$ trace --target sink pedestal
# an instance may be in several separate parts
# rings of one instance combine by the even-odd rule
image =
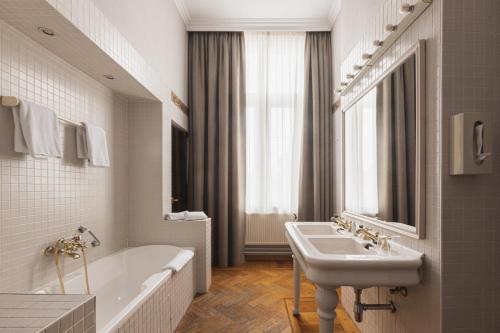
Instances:
[[[317,312],[320,319],[320,333],[329,333],[333,332],[334,321],[336,316],[335,309],[338,304],[338,296],[336,290],[338,288],[331,286],[323,286],[317,285],[316,294],[316,302],[318,307]],[[293,261],[293,272],[294,294],[294,303],[293,314],[296,316],[300,315],[300,300],[301,278],[301,272],[300,265],[295,255],[292,255]]]
[[[294,295],[294,302],[293,315],[297,316],[300,315],[300,301],[301,279],[301,274],[300,265],[295,255],[292,255],[293,261],[293,273]]]
[[[329,333],[333,332],[334,325],[334,321],[336,316],[335,311],[339,299],[337,294],[336,287],[329,286],[325,286],[317,285],[316,294],[316,302],[318,307],[317,312],[320,319],[320,333]]]

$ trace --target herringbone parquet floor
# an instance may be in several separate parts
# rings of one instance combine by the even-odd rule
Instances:
[[[249,262],[243,266],[230,268],[214,268],[212,284],[209,293],[197,297],[191,305],[175,333],[262,333],[310,333],[312,328],[317,328],[313,298],[315,291],[314,286],[303,278],[302,285],[302,297],[309,303],[313,303],[303,307],[305,325],[301,325],[300,319],[293,318],[289,320],[286,303],[293,295],[293,288],[292,267],[290,262]],[[355,327],[346,315],[339,315],[339,322],[336,322],[336,328]],[[349,330],[343,330],[339,332],[356,332]],[[338,308],[337,313],[344,310]],[[300,329],[304,327],[309,329]]]

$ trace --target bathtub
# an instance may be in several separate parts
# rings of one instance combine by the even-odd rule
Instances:
[[[91,293],[96,296],[96,329],[99,333],[136,331],[153,332],[173,332],[194,297],[194,250],[165,245],[151,245],[147,246],[127,248],[89,264],[88,269]],[[66,294],[80,294],[85,292],[83,268],[64,276]],[[35,290],[36,293],[61,293],[57,279],[42,288]],[[162,313],[149,313],[153,311]]]

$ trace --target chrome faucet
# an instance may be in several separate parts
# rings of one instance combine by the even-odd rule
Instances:
[[[86,232],[88,232],[91,236],[93,239],[91,243],[92,246],[95,247],[102,245],[100,241],[91,230],[86,227],[82,226],[81,225],[78,229],[78,231],[82,234]]]

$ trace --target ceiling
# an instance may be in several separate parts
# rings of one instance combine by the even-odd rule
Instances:
[[[203,30],[207,31],[262,30],[330,30],[341,6],[341,0],[174,0],[188,30],[195,31]]]

